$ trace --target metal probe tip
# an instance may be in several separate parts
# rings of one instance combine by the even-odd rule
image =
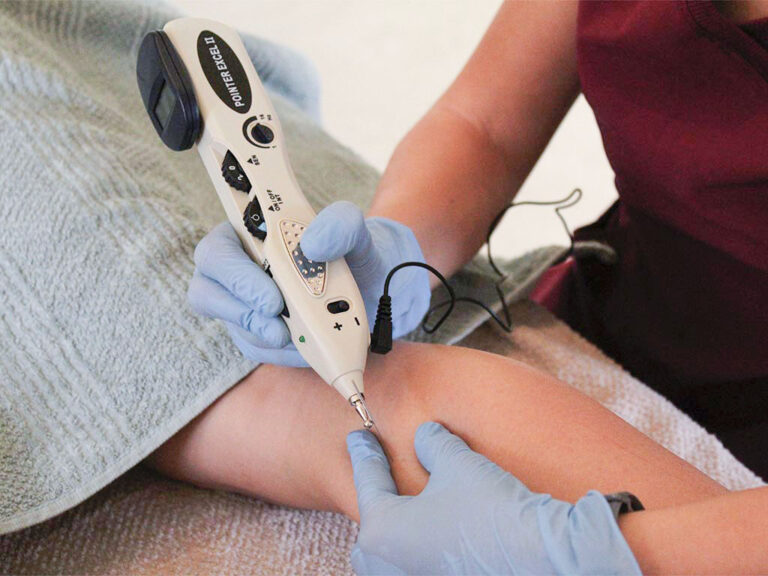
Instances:
[[[374,422],[369,412],[365,403],[363,393],[358,393],[352,395],[349,399],[349,401],[363,421],[364,426],[368,431],[374,426]]]

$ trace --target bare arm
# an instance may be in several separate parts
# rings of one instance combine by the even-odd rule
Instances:
[[[592,488],[606,493],[627,489],[640,497],[648,510],[621,517],[620,526],[645,573],[766,573],[768,488],[731,493],[584,395],[553,378],[514,361],[469,349],[399,343],[388,357],[372,357],[367,372],[369,401],[400,492],[418,494],[427,478],[413,452],[413,435],[419,423],[436,419],[467,440],[470,445],[516,475],[532,489],[574,502]],[[357,520],[357,506],[345,441],[347,432],[359,426],[359,419],[339,396],[310,371],[263,365],[152,455],[150,463],[166,474],[199,485],[233,490],[294,506],[339,511]]]
[[[725,493],[725,489],[584,395],[549,376],[506,358],[465,348],[399,343],[387,357],[371,356],[366,373],[366,397],[377,422],[379,435],[391,461],[398,486],[403,493],[419,493],[427,478],[413,451],[413,435],[420,422],[439,420],[478,450],[521,479],[532,489],[574,502],[592,488],[607,492],[630,489],[651,509],[693,502]],[[294,506],[340,511],[356,519],[357,507],[351,467],[345,445],[346,433],[359,426],[359,418],[337,394],[310,370],[263,365],[156,452],[152,463],[167,474],[202,485],[223,487]]]
[[[578,93],[579,85],[576,64],[576,2],[508,2],[503,5],[479,46],[456,81],[397,147],[380,183],[370,213],[401,221],[413,229],[428,262],[450,275],[475,254],[482,244],[493,217],[514,197]]]
[[[639,563],[644,574],[676,573],[681,574],[764,574],[768,573],[768,487],[731,493],[707,500],[655,511],[650,511],[623,516],[620,520],[620,527]]]

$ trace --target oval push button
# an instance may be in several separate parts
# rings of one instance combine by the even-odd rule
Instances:
[[[328,311],[332,314],[336,314],[348,311],[351,308],[348,302],[344,300],[338,300],[336,301],[330,302],[327,306]]]

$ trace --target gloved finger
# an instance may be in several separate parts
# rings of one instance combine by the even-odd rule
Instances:
[[[435,422],[425,422],[419,426],[415,435],[414,444],[417,457],[423,466],[430,474],[430,484],[442,472],[458,471],[462,478],[469,478],[470,473],[474,478],[476,472],[483,474],[487,472],[489,467],[496,468],[502,473],[506,473],[482,455],[472,451],[463,439],[453,434],[440,424]]]
[[[421,324],[424,317],[429,308],[430,302],[430,294],[427,290],[424,294],[420,291],[408,298],[399,298],[393,297],[392,302],[393,328],[393,338],[398,339],[415,329]],[[444,309],[436,312],[430,319],[430,324],[434,323],[435,319],[439,317]],[[404,302],[404,306],[400,304]]]
[[[222,286],[216,282],[195,271],[188,290],[188,301],[195,312],[201,315],[219,319],[238,326],[250,333],[254,345],[267,348],[283,348],[290,340],[290,336],[287,328],[282,320],[274,316],[263,316],[236,298]]]
[[[200,241],[195,250],[194,258],[197,270],[205,276],[217,282],[245,304],[266,316],[277,316],[283,308],[283,298],[277,286],[261,267],[253,261],[244,250],[240,241],[232,227],[227,221],[218,225]]]
[[[253,343],[253,335],[239,327],[228,323],[226,325],[233,341],[243,354],[247,358],[255,362],[294,367],[308,367],[307,363],[292,344],[288,344],[283,347],[278,349],[272,348],[265,348]]]
[[[405,572],[393,564],[384,560],[376,555],[364,553],[359,545],[355,545],[352,550],[350,558],[350,562],[356,575],[359,576],[366,576],[381,575],[392,576],[405,575]]]
[[[362,521],[375,504],[392,497],[397,497],[397,489],[391,474],[389,462],[381,446],[376,438],[369,430],[354,430],[347,437],[347,447],[352,462],[355,487],[357,492],[359,512]]]
[[[421,464],[430,474],[434,472],[439,463],[447,461],[459,454],[471,450],[462,439],[451,433],[443,426],[436,422],[425,422],[420,425],[415,433],[414,444],[416,454]]]
[[[468,486],[478,486],[484,482],[496,483],[502,479],[518,493],[529,493],[528,488],[517,478],[481,454],[472,450],[463,439],[449,432],[445,427],[435,422],[426,422],[418,427],[414,443],[418,459],[431,475],[427,488],[440,486],[443,480],[451,482],[459,482]]]
[[[284,322],[279,318],[271,318],[265,319],[263,318],[254,323],[253,330],[244,328],[238,324],[228,323],[233,329],[237,329],[238,335],[243,341],[252,346],[258,348],[264,348],[272,350],[277,349],[281,349],[291,344],[290,332]]]
[[[349,266],[354,267],[362,260],[369,260],[374,252],[371,235],[365,224],[364,216],[360,209],[352,203],[347,201],[340,201],[332,204],[323,209],[309,225],[303,234],[301,240],[301,246],[304,253],[309,259],[317,261],[332,261],[345,256]]]

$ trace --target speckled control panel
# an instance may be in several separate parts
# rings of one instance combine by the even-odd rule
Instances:
[[[306,226],[301,222],[290,220],[282,220],[280,223],[280,230],[286,247],[299,274],[302,278],[305,285],[312,294],[316,296],[322,295],[325,289],[326,271],[326,262],[316,262],[307,258],[302,251],[300,244],[300,240]]]

